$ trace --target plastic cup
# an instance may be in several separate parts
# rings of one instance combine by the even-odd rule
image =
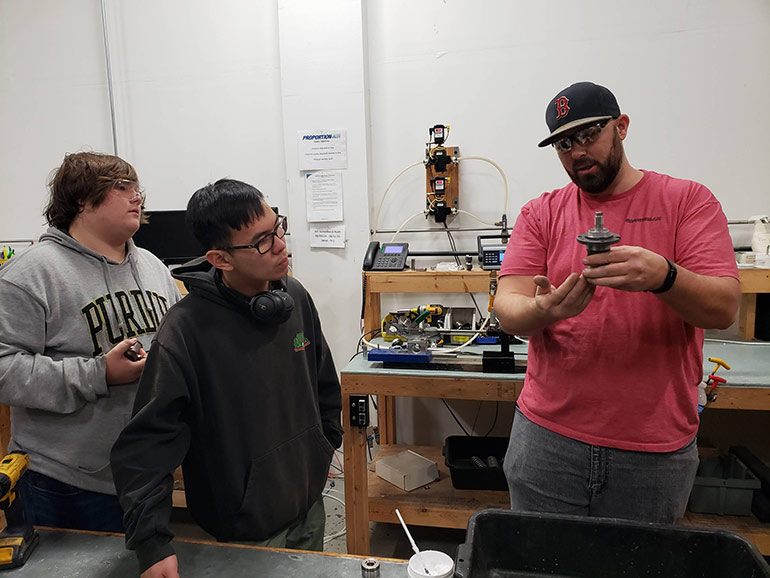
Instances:
[[[448,555],[439,551],[427,550],[412,556],[409,561],[407,571],[409,578],[451,578],[454,571],[454,560]],[[429,573],[425,573],[426,567]]]

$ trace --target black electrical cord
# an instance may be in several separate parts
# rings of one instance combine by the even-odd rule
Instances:
[[[357,351],[349,360],[349,362],[353,360],[353,359],[359,355],[361,355],[365,352],[362,350],[361,351]]]
[[[478,304],[473,294],[474,293],[468,293],[468,294],[473,302],[479,315],[479,323],[483,322],[481,321],[484,317]]]
[[[456,244],[445,220],[443,224],[446,230],[450,245],[451,248],[454,253],[458,253],[456,246]],[[475,306],[480,318],[484,317],[478,304],[473,294],[472,293],[468,293]],[[455,260],[458,266],[462,267],[460,260],[458,255],[454,255]]]
[[[495,401],[495,416],[492,425],[484,436],[484,437],[488,437],[494,428],[496,424],[498,419],[499,407],[499,401]]]
[[[362,345],[363,344],[363,340],[367,338],[367,336],[371,336],[371,338],[377,337],[381,333],[381,329],[377,328],[362,334],[359,339],[357,345],[356,350],[358,353],[360,349],[362,353],[364,349]]]
[[[471,436],[468,432],[464,427],[447,403],[446,400],[442,399],[442,401],[446,408],[452,416],[458,425],[462,430],[465,434],[467,436]]]
[[[456,245],[448,226],[445,220],[443,224],[445,228],[449,242],[451,250],[456,253],[457,251]],[[458,255],[454,255],[455,260],[458,266],[462,267],[460,260]]]
[[[481,408],[483,404],[483,401],[479,401],[479,403],[474,419],[473,424],[471,428],[471,433],[472,435],[475,431],[476,424],[480,413]]]
[[[362,302],[360,319],[363,320],[365,316],[366,298],[366,281],[367,279],[365,275],[362,278]]]

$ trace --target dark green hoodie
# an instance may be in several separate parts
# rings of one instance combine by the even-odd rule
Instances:
[[[125,515],[127,548],[137,550],[141,571],[173,553],[168,522],[172,504],[173,470],[182,464],[188,510],[201,527],[221,541],[265,540],[304,515],[323,491],[333,450],[341,445],[341,395],[338,377],[311,297],[296,279],[287,279],[287,290],[294,300],[294,309],[288,321],[278,324],[257,323],[245,308],[224,297],[214,280],[214,269],[200,258],[172,272],[189,287],[190,294],[168,311],[155,337],[137,392],[134,416],[113,447],[111,459],[117,490]]]

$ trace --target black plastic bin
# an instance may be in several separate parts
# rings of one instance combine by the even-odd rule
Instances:
[[[770,578],[770,568],[754,545],[742,537],[727,531],[690,528],[603,518],[590,518],[564,515],[519,513],[508,510],[481,510],[470,518],[465,543],[458,547],[455,570],[455,578],[606,578],[659,576],[665,578]]]
[[[689,500],[689,508],[692,512],[725,515],[747,516],[751,514],[751,507],[754,490],[761,488],[761,483],[757,478],[735,454],[731,453],[725,457],[713,459],[701,459]]]
[[[445,457],[445,465],[449,468],[452,484],[456,489],[509,490],[503,471],[502,464],[507,449],[509,437],[455,436],[448,436],[445,441],[443,452]],[[471,458],[477,458],[476,463]],[[479,464],[479,459],[483,465]]]

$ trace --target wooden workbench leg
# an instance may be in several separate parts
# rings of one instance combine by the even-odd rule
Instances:
[[[757,293],[744,293],[741,297],[741,303],[738,318],[739,334],[741,338],[748,340],[753,340],[755,336],[756,309]]]
[[[347,553],[357,555],[369,555],[369,548],[368,489],[366,443],[366,435],[365,430],[350,425],[350,408],[349,395],[345,394],[343,398],[343,441],[346,531]]]
[[[378,396],[378,423],[380,434],[380,444],[385,445],[391,445],[396,443],[396,423],[395,404],[396,398],[392,396]]]
[[[10,419],[10,407],[0,403],[0,460],[7,454],[10,437],[11,428]]]

